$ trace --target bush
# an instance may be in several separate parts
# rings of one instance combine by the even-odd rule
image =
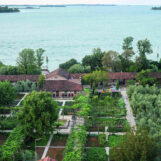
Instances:
[[[111,147],[116,147],[120,146],[121,143],[125,140],[125,136],[119,135],[110,135],[108,139],[108,146]]]
[[[107,161],[108,160],[108,156],[107,156],[105,148],[87,148],[85,151],[84,161]]]

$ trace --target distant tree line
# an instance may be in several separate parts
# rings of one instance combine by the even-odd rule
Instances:
[[[101,50],[100,48],[94,49],[93,50],[91,55],[87,55],[82,59],[81,63],[77,62],[77,60],[73,59],[71,59],[68,61],[59,65],[59,67],[67,70],[68,72],[73,73],[88,73],[92,71],[99,70],[104,70],[112,72],[140,72],[144,70],[150,69],[152,72],[156,72],[161,71],[161,58],[160,61],[149,60],[146,56],[153,53],[152,46],[149,40],[145,39],[146,40],[139,40],[137,43],[137,50],[138,48],[137,56],[133,49],[133,37],[126,37],[123,41],[122,47],[123,51],[120,55],[117,51],[110,50],[106,52]],[[157,54],[157,58],[159,59],[159,54]]]
[[[13,12],[19,12],[21,11],[17,8],[10,8],[7,6],[3,6],[5,7],[0,6],[0,13],[4,13]]]
[[[13,75],[30,74],[41,74],[41,69],[44,61],[44,57],[43,54],[45,51],[44,49],[40,48],[35,51],[32,49],[23,49],[19,54],[19,55],[17,59],[16,66],[6,65],[4,65],[1,61],[0,64],[0,75]]]

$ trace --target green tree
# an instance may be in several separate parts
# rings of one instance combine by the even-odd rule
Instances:
[[[144,86],[147,85],[147,84],[153,86],[151,85],[157,84],[157,82],[156,78],[154,78],[150,77],[151,70],[142,70],[141,72],[137,73],[136,79],[139,83],[139,84]]]
[[[44,59],[43,54],[45,51],[44,49],[40,48],[36,50],[36,63],[39,69],[41,69],[41,68],[43,64]]]
[[[121,61],[119,57],[119,54],[115,51],[110,50],[110,51],[107,52],[102,59],[102,63],[105,68],[110,71],[116,72],[121,71]]]
[[[18,67],[17,66],[13,66],[9,65],[10,66],[2,66],[0,69],[0,74],[3,75],[18,75],[19,74]]]
[[[26,135],[28,139],[31,138],[37,138],[43,136],[44,134],[48,134],[51,132],[53,132],[53,125],[55,121],[56,121],[58,117],[57,106],[58,106],[56,102],[52,99],[52,97],[51,93],[43,92],[36,93],[34,90],[33,92],[26,97],[23,103],[23,107],[22,107],[18,116],[19,122],[23,129],[24,134]]]
[[[11,83],[7,81],[3,82],[0,81],[0,106],[11,105],[14,101],[17,95],[16,89]]]
[[[90,66],[85,66],[85,67],[80,64],[76,64],[72,66],[68,69],[69,74],[70,73],[90,73],[91,69],[90,71]]]
[[[20,73],[25,74],[40,74],[41,72],[37,65],[36,64],[36,59],[34,54],[34,50],[30,49],[24,49],[19,53],[19,57],[17,59],[17,63]]]
[[[70,60],[66,62],[59,65],[60,68],[67,70],[72,66],[79,63],[77,61],[76,59],[70,59]]]
[[[44,75],[40,75],[38,81],[38,85],[39,89],[42,89],[44,84],[45,76]]]
[[[102,59],[104,55],[104,51],[103,53],[100,48],[95,48],[97,49],[94,48],[92,52],[92,55],[88,55],[83,58],[82,61],[82,65],[85,66],[91,66],[91,69],[92,71],[97,70],[102,68]]]
[[[131,131],[126,135],[126,139],[121,143],[120,147],[116,147],[112,148],[111,159],[109,160],[116,161],[153,161],[156,156],[156,151],[155,140],[151,138],[146,130],[136,131],[136,133],[133,129],[133,131]]]
[[[134,37],[128,36],[130,37],[126,37],[123,41],[122,49],[125,51],[128,50],[133,50],[133,48],[132,43],[134,39],[132,38]]]
[[[152,47],[152,46],[149,40],[145,39],[146,40],[139,40],[137,43],[137,45],[140,57],[146,57],[146,54],[151,54],[153,52]]]

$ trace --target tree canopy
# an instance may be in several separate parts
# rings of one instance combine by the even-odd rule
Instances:
[[[51,93],[43,92],[36,93],[34,90],[33,92],[26,97],[23,102],[23,106],[20,110],[18,117],[20,125],[23,127],[23,131],[25,135],[29,138],[37,138],[43,136],[44,134],[48,134],[51,132],[53,132],[53,125],[55,121],[56,121],[58,117],[57,106],[58,106],[56,102],[52,99],[52,97]]]

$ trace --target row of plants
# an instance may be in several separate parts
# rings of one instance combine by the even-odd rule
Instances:
[[[161,112],[161,89],[154,85],[152,86],[145,85],[147,86],[138,85],[140,86],[129,86],[127,92],[134,115],[135,113],[137,126],[139,128],[143,128],[143,127],[147,129],[151,137],[157,140],[156,143],[157,147],[158,145],[158,150],[160,150],[160,154],[161,154]],[[160,158],[161,158],[161,155],[160,155],[158,154]]]
[[[84,126],[79,126],[73,129],[71,134],[70,135],[66,145],[65,154],[64,152],[64,157],[63,161],[82,161],[83,157],[83,154],[85,146],[87,134],[86,135],[86,130]]]
[[[21,144],[24,142],[25,136],[22,130],[23,130],[21,126],[17,126],[17,127],[13,129],[13,130],[10,134],[7,140],[0,150],[2,154],[1,159],[3,161],[9,161],[14,160],[15,154],[19,151],[21,150]]]

